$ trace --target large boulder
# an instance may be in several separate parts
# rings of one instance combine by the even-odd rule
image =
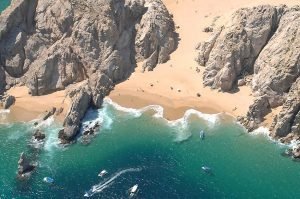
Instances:
[[[59,137],[61,140],[63,144],[69,143],[73,141],[77,135],[81,125],[81,120],[84,116],[87,110],[90,106],[92,101],[92,95],[90,87],[86,84],[85,84],[78,88],[76,90],[72,91],[71,98],[72,104],[64,121],[64,129],[62,129],[59,133]]]
[[[267,97],[265,96],[261,96],[256,99],[255,99],[253,104],[251,105],[250,106],[248,111],[246,117],[239,117],[238,120],[250,131],[251,131],[259,127],[260,123],[264,120],[264,118],[271,110],[271,108]]]
[[[37,141],[43,141],[46,137],[46,136],[41,130],[37,129],[34,133],[33,135],[33,139]]]
[[[92,101],[93,105],[97,108],[100,108],[102,104],[104,97],[107,96],[112,89],[113,87],[113,83],[111,79],[106,75],[102,73],[95,73],[89,78],[89,82],[88,82],[90,89],[91,87],[92,95]]]
[[[177,44],[176,37],[174,31],[174,24],[169,13],[164,5],[161,0],[152,0],[150,1],[146,1],[147,11],[142,17],[140,22],[137,26],[137,34],[135,44],[136,56],[138,61],[142,61],[145,60],[143,66],[144,69],[151,70],[159,63],[163,63],[167,61],[171,52],[175,49]]]
[[[36,166],[30,162],[30,161],[25,155],[23,151],[20,156],[20,158],[18,162],[18,176],[20,177],[24,177],[28,175],[34,170]]]

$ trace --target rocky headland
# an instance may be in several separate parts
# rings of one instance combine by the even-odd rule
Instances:
[[[81,120],[89,107],[100,108],[104,97],[113,89],[115,85],[127,79],[135,69],[137,62],[143,62],[143,70],[152,70],[159,63],[167,62],[171,53],[177,48],[177,36],[172,18],[161,0],[108,0],[90,1],[68,0],[61,1],[51,0],[18,0],[13,2],[0,16],[0,95],[4,94],[10,88],[16,86],[28,86],[30,95],[35,96],[44,95],[67,88],[70,84],[81,83],[67,92],[70,99],[71,104],[64,121],[64,129],[59,132],[59,137],[63,143],[69,143],[76,137],[81,125]],[[9,105],[13,104],[14,100],[9,100]]]
[[[270,127],[271,136],[284,142],[289,143],[294,138],[299,140],[300,130],[300,6],[288,7],[284,5],[278,6],[263,5],[250,8],[242,8],[233,13],[229,21],[224,25],[215,30],[209,40],[205,42],[201,42],[197,47],[198,54],[197,61],[200,65],[205,66],[205,70],[203,74],[203,81],[204,85],[223,92],[238,92],[239,87],[246,85],[250,86],[255,97],[254,103],[250,106],[246,116],[239,116],[238,119],[250,132],[262,125],[265,118],[274,108],[280,108],[279,113],[274,116],[272,125]]]
[[[188,72],[188,67],[194,70],[190,60],[186,60],[191,45],[198,42],[188,40],[184,24],[174,25],[173,18],[161,0],[100,0],[95,2],[74,0],[54,1],[21,0],[12,2],[11,6],[2,13],[0,19],[0,93],[5,109],[14,104],[18,99],[6,93],[10,88],[18,86],[27,86],[31,96],[42,96],[66,89],[70,103],[63,123],[64,128],[57,134],[63,143],[71,143],[78,134],[82,119],[89,107],[100,108],[104,98],[120,83],[130,78],[139,62],[143,70],[153,70],[157,64],[165,63],[178,44],[178,32],[182,40],[174,60],[160,69],[149,75],[137,74],[129,84],[136,93],[150,99],[150,94],[162,98],[163,94],[172,99],[165,98],[165,102],[171,106],[175,98],[181,103],[191,99],[190,104],[182,109],[187,109],[198,103],[214,106],[214,110],[239,113],[249,111],[245,114],[234,114],[243,125],[250,131],[264,125],[265,120],[272,113],[272,121],[269,125],[271,136],[285,143],[300,138],[300,29],[300,6],[270,5],[262,5],[237,9],[226,21],[221,17],[214,17],[212,25],[203,27],[199,31],[212,36],[206,41],[197,44],[197,62],[205,69],[195,67],[195,73]],[[236,100],[223,109],[223,104],[216,108],[212,101],[217,95],[224,100]],[[190,85],[196,82],[219,92],[211,91],[206,88]],[[172,82],[169,76],[170,70],[177,82]],[[56,114],[57,110],[51,110],[44,116]],[[93,128],[83,133],[87,135],[93,134]],[[224,23],[220,26],[214,24],[219,20]],[[243,103],[248,95],[248,102]],[[186,61],[191,66],[185,66]],[[252,91],[248,93],[247,87]]]

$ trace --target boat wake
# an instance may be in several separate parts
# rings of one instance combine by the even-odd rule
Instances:
[[[141,168],[130,168],[128,169],[127,169],[120,171],[116,173],[110,178],[96,185],[92,186],[92,187],[89,191],[84,194],[84,197],[90,197],[97,193],[99,193],[103,191],[105,189],[112,185],[117,178],[126,173],[133,172],[138,172],[142,170]]]

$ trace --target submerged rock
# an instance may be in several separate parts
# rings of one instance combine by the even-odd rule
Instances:
[[[30,162],[30,161],[25,155],[23,151],[20,156],[20,158],[18,162],[18,176],[22,178],[27,176],[31,174],[30,173],[34,170],[36,166]]]
[[[38,140],[36,141],[41,141],[45,139],[46,137],[46,136],[42,131],[38,129],[38,130],[35,131],[33,135],[33,139]]]

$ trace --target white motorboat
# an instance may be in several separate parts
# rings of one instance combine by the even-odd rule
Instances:
[[[211,173],[212,169],[211,168],[206,166],[202,166],[201,168],[204,172],[209,173]]]
[[[106,170],[102,170],[98,175],[100,177],[101,177],[105,176],[108,172]]]
[[[53,179],[49,177],[45,177],[44,176],[43,181],[50,184],[54,183],[54,179]]]
[[[138,185],[137,184],[135,185],[129,189],[130,198],[131,197],[133,196],[137,193],[138,189]]]

